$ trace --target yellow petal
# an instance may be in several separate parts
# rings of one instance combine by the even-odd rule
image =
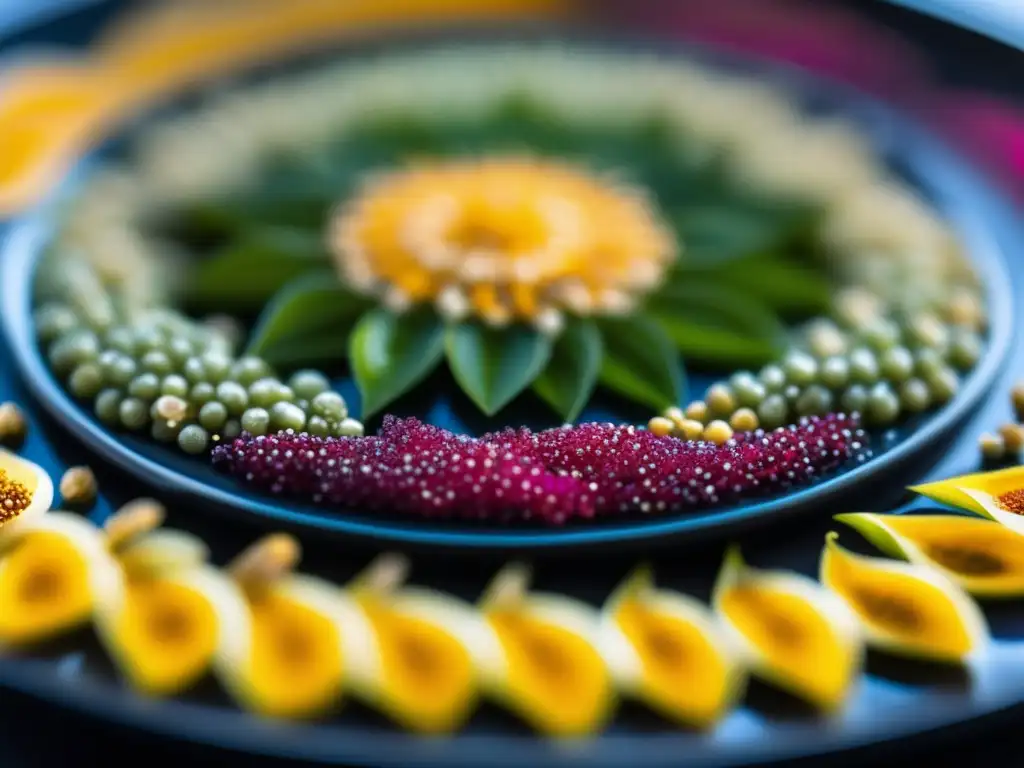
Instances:
[[[235,649],[222,654],[218,666],[228,687],[243,706],[258,713],[274,717],[307,718],[321,714],[331,708],[341,696],[346,661],[342,638],[348,627],[338,603],[343,599],[339,590],[326,582],[311,577],[294,575],[286,577],[248,596],[251,626],[247,637],[238,636]]]
[[[527,571],[512,565],[498,576],[481,606],[483,618],[491,633],[490,643],[482,643],[477,648],[478,660],[488,693],[542,733],[557,736],[582,736],[598,730],[608,719],[616,699],[612,675],[600,652],[600,625],[597,613],[580,602],[558,595],[523,592]]]
[[[94,577],[95,571],[113,569],[113,561],[109,558],[99,531],[82,518],[65,513],[53,512],[29,521],[0,561],[0,644],[18,645],[45,640],[84,624],[91,617],[94,604]]]
[[[869,513],[836,515],[837,520],[846,523],[860,532],[886,554],[936,568],[972,594],[987,597],[1007,597],[1024,595],[1024,535],[993,521],[958,515],[880,515]]]
[[[1024,466],[1016,466],[995,471],[971,474],[922,485],[913,486],[909,489],[943,504],[963,509],[987,516],[985,509],[968,491],[974,490],[983,491],[993,496],[998,496],[1013,490],[1024,488]]]
[[[870,643],[882,649],[905,655],[940,661],[960,662],[987,643],[988,633],[980,610],[963,590],[939,571],[916,564],[857,555],[837,545],[835,534],[829,534],[821,559],[821,582],[847,603],[856,614]]]
[[[54,490],[51,478],[40,466],[0,447],[0,542],[13,540],[24,527],[50,509],[53,499]]]
[[[670,719],[699,727],[711,726],[722,717],[742,691],[744,677],[731,643],[708,609],[683,594],[655,589],[649,568],[641,568],[631,575],[609,600],[603,613],[602,628],[602,652],[620,688]]]
[[[353,689],[364,699],[407,728],[422,733],[439,733],[451,731],[462,724],[475,707],[478,696],[478,684],[468,637],[476,620],[471,611],[452,598],[426,590],[404,588],[386,595],[375,595],[368,591],[361,591],[356,598],[369,627],[372,644],[360,653],[359,663],[353,662]]]
[[[842,602],[811,579],[796,573],[753,569],[743,563],[738,550],[728,552],[714,591],[714,606],[738,642],[752,671],[765,680],[827,711],[834,710],[844,702],[862,663],[863,649],[856,619]]]
[[[977,513],[1018,533],[1024,534],[1024,483],[1015,487],[1010,487],[1006,484],[988,486],[990,490],[983,490],[967,488],[963,489],[963,493],[973,501],[978,508]]]

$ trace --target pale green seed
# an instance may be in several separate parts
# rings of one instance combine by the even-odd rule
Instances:
[[[265,408],[250,408],[242,415],[240,424],[243,430],[257,436],[266,434],[269,430],[270,422],[270,414]]]
[[[145,372],[135,377],[128,385],[128,394],[139,399],[150,401],[155,400],[160,394],[160,379],[155,373]]]
[[[877,360],[873,352],[865,348],[859,348],[852,351],[849,356],[849,366],[850,380],[855,383],[860,383],[868,385],[875,383],[879,376],[879,368]]]
[[[983,344],[977,333],[958,328],[952,335],[948,352],[948,357],[951,364],[961,371],[969,370],[977,364],[982,354]]]
[[[926,379],[933,401],[937,404],[945,403],[954,397],[959,388],[959,378],[956,372],[948,366],[944,366]]]
[[[840,399],[840,405],[844,412],[849,414],[856,413],[863,413],[867,406],[869,393],[866,387],[862,384],[853,384],[844,391]]]
[[[883,352],[893,347],[899,343],[901,338],[901,332],[899,327],[894,321],[884,318],[877,318],[862,330],[860,336],[863,342],[876,351]]]
[[[912,353],[904,347],[893,347],[883,352],[878,363],[882,375],[891,382],[900,383],[908,379],[913,374],[915,363]]]
[[[280,392],[282,385],[277,379],[271,377],[267,377],[258,380],[249,385],[248,390],[249,401],[254,406],[264,408],[268,408],[283,399]]]
[[[915,374],[923,379],[927,380],[942,370],[945,366],[941,353],[932,348],[920,348],[915,353]]]
[[[186,338],[178,336],[170,340],[167,345],[167,353],[176,367],[183,366],[195,353],[194,345]]]
[[[203,364],[207,380],[214,383],[224,382],[232,372],[232,362],[228,356],[216,351],[212,351],[204,353],[201,359]],[[244,385],[247,382],[239,382]]]
[[[730,380],[730,386],[735,395],[738,404],[743,407],[756,408],[767,394],[766,387],[751,373],[745,371],[734,374]]]
[[[90,399],[95,397],[103,387],[103,373],[97,362],[88,362],[79,365],[72,373],[69,382],[69,389],[74,396],[81,399]]]
[[[191,387],[189,394],[189,398],[194,405],[201,406],[215,399],[216,395],[216,389],[213,384],[206,382],[200,382]]]
[[[903,383],[900,388],[900,400],[903,408],[907,411],[913,413],[917,413],[925,410],[931,405],[931,394],[928,386],[922,379],[912,378]]]
[[[846,357],[835,356],[827,359],[822,363],[819,378],[822,384],[831,389],[840,389],[848,383],[850,375],[850,367]]]
[[[329,389],[330,383],[326,376],[315,370],[301,370],[292,375],[287,383],[299,399],[311,400],[319,394]]]
[[[245,387],[262,378],[272,376],[273,373],[267,363],[259,358],[249,356],[238,359],[232,366],[230,372],[231,378],[237,381]]]
[[[922,313],[911,318],[907,325],[907,335],[909,340],[913,345],[941,350],[945,349],[949,342],[949,329],[934,315],[930,313]]]
[[[185,452],[193,455],[197,455],[206,451],[209,443],[209,435],[205,429],[198,425],[193,424],[183,428],[179,434],[177,440],[179,447]]]
[[[97,396],[94,405],[94,410],[98,418],[104,423],[108,425],[115,425],[119,423],[119,411],[122,398],[122,394],[120,390],[112,388],[108,388],[101,391]]]
[[[121,423],[125,428],[135,431],[144,428],[149,422],[149,407],[145,401],[135,397],[129,397],[120,402],[119,413],[119,418]]]
[[[160,419],[153,421],[150,432],[151,435],[156,441],[166,443],[175,442],[182,427],[180,422],[168,422]]]
[[[34,319],[37,336],[44,343],[49,343],[75,330],[79,325],[79,320],[75,312],[67,306],[60,304],[47,304],[35,312]]]
[[[249,404],[248,394],[244,386],[239,383],[232,381],[225,381],[217,385],[216,392],[217,399],[221,401],[227,408],[230,414],[234,416],[240,416],[247,408]]]
[[[900,402],[898,396],[886,382],[879,382],[870,389],[866,411],[869,419],[876,424],[890,424],[898,417],[900,410]]]
[[[306,414],[294,404],[286,402],[278,402],[273,405],[270,410],[271,425],[277,430],[284,430],[291,429],[296,432],[300,432],[304,430],[306,422]]]
[[[239,419],[229,419],[221,431],[221,438],[229,440],[233,439],[241,433],[242,429]]]
[[[163,350],[150,350],[144,354],[140,361],[140,365],[143,370],[152,372],[160,376],[164,376],[172,372],[174,366],[169,356]]]
[[[340,437],[361,437],[364,433],[364,428],[361,422],[351,418],[346,418],[334,427],[334,434]]]
[[[115,387],[127,387],[137,373],[137,365],[131,357],[113,350],[108,350],[101,354],[98,360],[106,383]]]
[[[832,406],[832,395],[828,389],[820,385],[811,385],[802,392],[796,403],[796,411],[800,416],[821,415],[829,412]]]
[[[166,337],[159,329],[151,326],[145,326],[135,329],[134,334],[134,347],[137,353],[143,355],[150,351],[161,351],[166,342]]]
[[[211,401],[202,406],[198,414],[198,420],[201,426],[210,431],[215,433],[220,431],[226,423],[228,418],[228,410],[223,404],[217,401]]]
[[[132,356],[136,353],[135,340],[134,336],[130,328],[123,326],[118,326],[108,330],[104,337],[104,346],[108,349],[114,350]]]
[[[184,398],[188,397],[190,390],[189,383],[186,378],[178,374],[171,374],[164,377],[161,386],[161,393],[167,395],[174,395]]]
[[[776,393],[767,395],[757,408],[758,417],[762,427],[765,429],[774,429],[783,426],[788,418],[789,405],[783,395]]]
[[[201,359],[197,357],[191,357],[184,363],[183,368],[184,374],[190,383],[197,384],[207,382],[207,374],[206,369]]]
[[[786,374],[780,366],[771,363],[760,370],[759,379],[768,393],[774,393],[781,392],[785,387],[787,383]]]
[[[306,430],[310,435],[320,437],[326,437],[330,432],[330,427],[327,421],[321,417],[315,415],[308,418]]]
[[[788,354],[783,362],[782,366],[788,381],[800,387],[806,386],[814,382],[818,372],[818,363],[812,356],[802,352],[794,351]]]
[[[77,366],[85,362],[89,362],[97,358],[100,353],[100,345],[96,334],[89,330],[76,329],[58,339],[53,345],[49,353],[49,360],[54,372],[61,376],[68,375]]]
[[[313,398],[310,405],[310,409],[313,414],[321,417],[329,422],[341,422],[347,415],[347,408],[344,400],[340,394],[332,391],[328,391],[319,394]]]

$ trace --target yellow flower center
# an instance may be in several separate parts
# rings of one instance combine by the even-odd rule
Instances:
[[[0,469],[0,523],[7,522],[15,518],[28,508],[32,500],[32,494],[23,484],[9,477],[5,470]]]
[[[497,157],[430,162],[375,177],[335,215],[329,237],[343,279],[357,289],[380,296],[396,311],[415,304],[432,301],[443,316],[455,319],[473,315],[494,326],[522,320],[551,331],[559,329],[564,311],[579,315],[623,313],[632,307],[638,296],[657,286],[676,252],[676,244],[640,191],[564,163],[525,157]]]

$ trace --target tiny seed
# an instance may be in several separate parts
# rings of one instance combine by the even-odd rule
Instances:
[[[985,459],[995,461],[1003,459],[1006,453],[1006,447],[1002,437],[998,435],[984,434],[979,439],[979,446],[982,454]]]
[[[59,491],[65,504],[76,507],[87,507],[95,501],[98,491],[98,484],[94,474],[90,468],[83,466],[76,466],[68,469],[61,478],[59,485]]]
[[[0,444],[10,447],[19,447],[24,441],[28,432],[28,424],[23,412],[14,402],[4,402],[0,407]]]
[[[1024,447],[1024,427],[1016,424],[1006,424],[1000,428],[999,433],[1008,452],[1013,453],[1019,453]]]

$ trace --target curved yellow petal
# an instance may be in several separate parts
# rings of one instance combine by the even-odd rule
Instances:
[[[539,731],[552,736],[582,736],[598,730],[611,715],[616,699],[612,674],[602,655],[599,616],[593,609],[577,601],[558,595],[526,592],[529,574],[525,568],[512,564],[496,577],[481,605],[482,617],[489,633],[476,647],[478,663],[489,696],[517,714]]]
[[[834,518],[853,527],[887,554],[938,569],[973,595],[988,597],[1007,597],[1024,595],[1024,535],[993,521],[958,515],[880,515],[869,513],[840,514]]]
[[[94,580],[96,571],[113,569],[113,563],[106,551],[100,532],[84,519],[67,513],[53,512],[30,521],[0,560],[0,645],[20,645],[46,640],[83,624],[90,619],[94,606]]]
[[[744,675],[731,643],[708,609],[689,597],[675,592],[655,589],[649,568],[641,568],[634,572],[610,598],[603,613],[601,646],[604,657],[621,689],[669,719],[698,727],[710,727],[727,712],[743,690]]]
[[[222,657],[220,668],[230,689],[244,707],[264,715],[291,718],[309,718],[324,713],[341,698],[346,661],[343,646],[344,627],[338,602],[342,600],[339,589],[312,577],[294,575],[283,578],[261,590],[248,593],[251,628],[249,638],[236,653]]]
[[[963,493],[973,501],[978,508],[977,512],[982,516],[994,521],[1018,533],[1024,533],[1024,483],[1018,486],[1012,487],[1008,484],[990,485],[988,490],[971,489],[967,488],[963,489]]]
[[[882,649],[905,655],[940,661],[959,662],[987,644],[988,632],[980,610],[963,590],[939,571],[916,564],[854,554],[839,546],[834,533],[827,537],[820,565],[821,581],[850,607],[857,616],[870,643]]]
[[[13,540],[21,530],[28,526],[41,515],[49,510],[53,502],[54,490],[51,478],[40,466],[0,447],[0,543]]]
[[[943,504],[963,509],[987,516],[985,509],[968,491],[983,491],[993,496],[997,496],[1016,489],[1024,488],[1024,466],[1016,466],[994,471],[969,474],[940,481],[909,487],[910,490]]]
[[[754,674],[826,711],[835,710],[844,702],[862,664],[863,646],[856,618],[840,600],[809,578],[796,573],[758,570],[744,564],[738,550],[732,549],[727,555],[714,590],[713,604],[720,617],[731,630]]]

